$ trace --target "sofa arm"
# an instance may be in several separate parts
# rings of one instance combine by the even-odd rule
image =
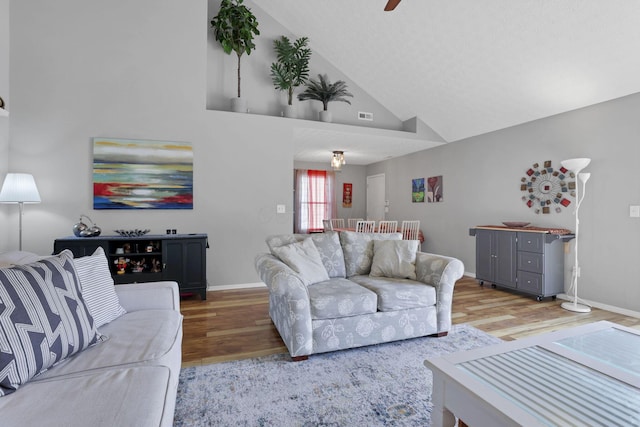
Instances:
[[[464,272],[464,267],[463,262],[455,258],[440,255],[418,252],[416,258],[416,270],[417,280],[435,287],[436,289],[438,333],[448,332],[451,327],[451,317],[453,294],[455,282],[463,276]]]
[[[122,307],[128,312],[155,309],[172,309],[180,312],[180,304],[178,283],[171,281],[154,282],[115,285],[115,289]]]
[[[294,271],[274,256],[265,253],[257,256],[255,262],[256,269],[261,279],[267,286],[269,290],[269,310],[270,316],[279,332],[292,357],[310,355],[313,351],[312,324],[309,293],[301,277]]]

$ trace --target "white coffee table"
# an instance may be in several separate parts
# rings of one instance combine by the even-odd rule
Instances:
[[[457,417],[472,426],[624,426],[640,426],[640,331],[609,322],[601,321],[573,328],[426,360],[425,365],[433,372],[432,415],[432,426],[453,426]]]

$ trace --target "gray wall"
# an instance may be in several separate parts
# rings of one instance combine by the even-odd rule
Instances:
[[[580,264],[583,272],[579,282],[579,296],[585,299],[640,312],[640,238],[640,218],[629,218],[629,205],[640,204],[640,180],[637,175],[640,146],[637,140],[640,130],[637,114],[640,109],[640,93],[594,106],[449,144],[412,155],[371,165],[367,169],[367,175],[384,172],[390,204],[389,219],[419,219],[426,238],[423,250],[458,257],[463,260],[467,272],[475,272],[475,240],[467,234],[470,227],[510,220],[530,221],[532,225],[575,229],[573,209],[568,207],[559,214],[537,215],[521,201],[520,179],[532,164],[551,160],[557,169],[564,158],[589,157],[593,160],[585,171],[593,173],[587,184],[587,193],[580,211]],[[411,179],[443,174],[444,203],[411,203]],[[573,254],[566,257],[565,284],[569,284]]]
[[[9,0],[0,0],[0,95],[7,104],[7,108],[10,109],[9,86]],[[9,170],[8,148],[9,132],[9,118],[4,117],[0,117],[0,188],[5,175]],[[6,237],[9,230],[9,219],[8,214],[11,206],[0,204],[0,236],[0,252],[9,250],[8,241]]]
[[[50,254],[55,237],[70,235],[72,226],[82,213],[89,215],[108,235],[121,228],[151,228],[152,232],[163,233],[166,228],[174,228],[183,233],[209,233],[211,247],[208,252],[208,280],[210,285],[253,283],[258,281],[253,264],[255,254],[266,249],[264,239],[267,234],[290,232],[292,221],[291,186],[293,174],[291,123],[280,118],[206,110],[207,3],[164,0],[112,1],[108,5],[80,0],[30,0],[11,2],[10,62],[12,102],[9,156],[12,169],[34,173],[44,202],[25,208],[24,250]],[[194,151],[194,211],[92,211],[92,141],[93,136],[191,141]],[[17,231],[12,228],[7,247],[17,248]],[[286,204],[288,213],[276,215],[276,204]],[[10,219],[12,224],[18,220],[15,208]]]

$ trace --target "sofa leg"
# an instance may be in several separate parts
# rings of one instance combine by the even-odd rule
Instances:
[[[444,337],[448,335],[448,331],[444,331],[446,332],[442,332],[429,335],[429,337]]]
[[[305,356],[300,356],[292,357],[292,361],[294,362],[298,362],[308,360],[309,355],[303,355]]]

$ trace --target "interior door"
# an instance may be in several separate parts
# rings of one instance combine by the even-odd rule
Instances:
[[[366,218],[369,220],[375,220],[377,221],[385,219],[385,202],[386,198],[385,181],[385,174],[377,174],[379,175],[368,176],[367,179],[366,202]]]

